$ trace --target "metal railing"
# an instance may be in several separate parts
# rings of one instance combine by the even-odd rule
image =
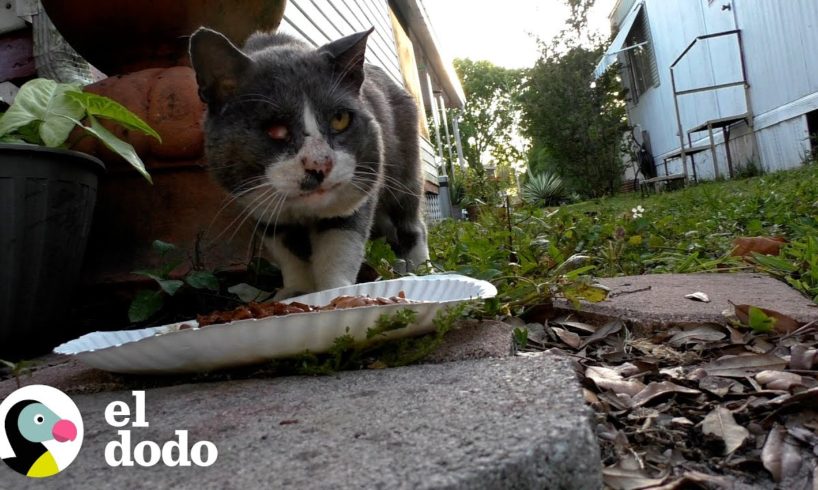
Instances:
[[[744,86],[746,112],[749,116],[748,123],[752,125],[752,114],[749,94],[745,61],[742,41],[741,30],[737,29],[698,36],[686,47],[670,66],[671,81],[674,99],[676,118],[680,143],[680,156],[686,180],[688,176],[686,160],[685,141],[685,131],[682,125],[681,114],[679,103],[679,96],[722,89],[737,86]],[[733,82],[723,83],[683,90],[677,90],[675,70],[678,64],[698,42],[726,36],[735,36],[737,41],[739,54],[739,61],[741,69],[741,80]],[[711,133],[711,148],[713,143]],[[715,160],[715,149],[713,154]]]

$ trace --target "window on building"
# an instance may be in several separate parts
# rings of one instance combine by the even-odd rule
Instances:
[[[647,16],[644,7],[639,13],[637,18],[626,39],[625,46],[638,46],[625,50],[627,77],[633,103],[637,103],[640,96],[653,87],[659,85],[659,76]]]

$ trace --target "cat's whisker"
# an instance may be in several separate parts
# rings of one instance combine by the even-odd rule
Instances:
[[[252,236],[255,237],[259,226],[262,220],[266,221],[265,222],[265,228],[262,234],[262,238],[269,224],[266,217],[271,207],[275,210],[278,206],[280,202],[281,203],[287,198],[282,195],[274,195],[272,200],[271,198],[265,208],[264,211],[257,216],[256,223],[253,230]],[[251,240],[248,249],[248,254],[252,253],[252,244],[253,240]]]
[[[414,194],[418,191],[412,189],[402,182],[395,178],[391,176],[383,174],[383,180],[382,185],[389,187],[397,191],[404,193]],[[367,175],[379,175],[379,173],[369,169],[360,169],[360,168],[356,170],[356,173]]]
[[[265,198],[251,209],[250,210],[234,230],[230,237],[228,238],[228,242],[231,242],[236,235],[251,216],[255,216],[258,209],[267,204],[274,199],[279,195],[278,191],[273,190],[264,194]]]
[[[335,92],[340,86],[341,83],[352,70],[356,68],[358,60],[351,58],[347,63],[342,69],[341,72],[336,75],[329,90],[329,94],[331,97],[334,96]]]
[[[266,182],[266,178],[252,178],[254,179],[249,179],[242,185],[246,185],[250,182],[263,182],[262,184],[253,186],[236,193],[231,193],[224,199],[224,203],[221,207],[215,214],[205,232],[205,236],[207,236],[220,215],[230,205],[249,193],[271,185],[269,182]],[[224,231],[214,238],[212,239],[210,243],[214,242],[223,235],[226,230],[230,228],[241,215],[241,212],[227,227]]]
[[[266,211],[263,217],[266,223],[263,231],[262,232],[262,239],[267,235],[267,231],[270,225],[271,221],[273,225],[272,237],[270,238],[275,239],[277,228],[277,224],[278,218],[283,210],[286,199],[286,196],[281,196],[281,199],[278,200],[268,218]]]
[[[270,189],[271,190],[262,191],[249,203],[243,206],[241,211],[217,236],[212,239],[213,243],[223,236],[229,231],[235,227],[235,232],[233,233],[228,241],[231,240],[243,223],[253,212],[256,206],[264,202],[272,190],[273,194],[277,191]]]
[[[280,109],[281,105],[275,100],[263,94],[257,93],[251,93],[247,94],[243,94],[237,97],[233,100],[227,104],[232,104],[248,102],[260,102],[268,105],[276,109]]]

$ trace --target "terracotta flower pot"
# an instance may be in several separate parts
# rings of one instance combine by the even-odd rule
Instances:
[[[283,17],[286,0],[176,0],[159,2],[154,0],[42,0],[42,4],[53,23],[73,48],[93,65],[107,74],[125,73],[151,67],[167,67],[187,64],[188,36],[197,28],[204,25],[220,31],[236,43],[241,43],[255,30],[271,30],[277,28]]]

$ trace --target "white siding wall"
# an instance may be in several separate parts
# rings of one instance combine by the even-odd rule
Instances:
[[[779,170],[792,167],[804,161],[809,152],[810,148],[806,123],[804,116],[799,116],[768,127],[757,132],[756,136],[762,163],[767,170]]]
[[[742,30],[747,76],[751,87],[750,96],[757,137],[740,134],[747,129],[734,128],[730,143],[735,167],[751,159],[758,160],[768,171],[799,165],[809,148],[804,113],[818,108],[818,56],[814,55],[818,40],[818,0],[723,0],[710,2],[706,0],[645,0],[660,76],[660,84],[641,96],[636,106],[629,106],[630,121],[649,131],[660,175],[664,173],[662,155],[678,150],[679,142],[670,78],[669,66],[696,36],[738,28]],[[731,36],[698,43],[676,68],[677,86],[679,90],[739,80],[741,76],[736,38]],[[744,93],[740,87],[680,97],[680,104],[684,131],[709,119],[743,113],[746,109]],[[697,170],[705,179],[714,175],[710,153],[696,155]],[[722,172],[727,174],[723,143],[717,152]],[[680,162],[671,163],[670,172],[681,171]],[[706,133],[699,133],[699,143],[706,142]],[[722,5],[732,3],[732,10],[723,10]]]
[[[396,45],[389,15],[387,0],[288,0],[280,30],[305,40],[316,47],[341,37],[375,27],[367,43],[366,61],[383,69],[398,83],[403,85]],[[430,143],[421,137],[421,155],[427,180],[437,184],[437,172],[434,162],[434,152]]]

